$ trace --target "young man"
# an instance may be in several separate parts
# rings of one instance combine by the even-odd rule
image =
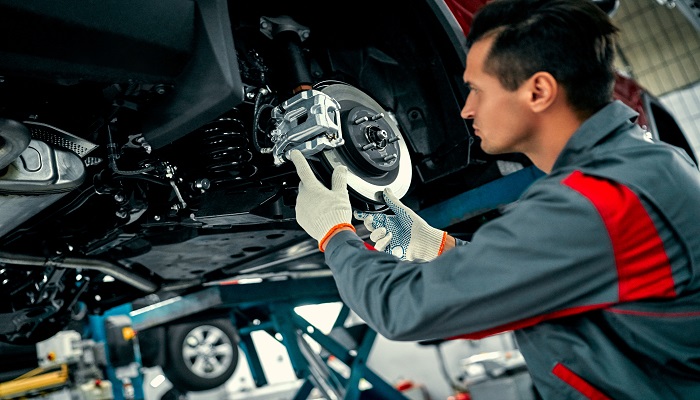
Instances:
[[[471,89],[461,115],[472,120],[483,149],[489,153],[523,152],[547,175],[532,184],[512,210],[482,226],[467,245],[429,226],[388,191],[383,196],[396,215],[358,215],[370,230],[378,251],[370,251],[353,230],[344,166],[334,170],[331,191],[318,181],[300,152],[290,154],[301,179],[296,209],[298,223],[317,240],[335,277],[343,301],[371,326],[388,339],[403,340],[461,337],[478,338],[512,329],[539,393],[546,399],[700,399],[700,200],[700,173],[684,151],[646,139],[644,130],[631,122],[637,114],[620,102],[612,101],[614,28],[604,13],[587,0],[493,0],[477,14],[467,40],[469,48],[464,80]]]

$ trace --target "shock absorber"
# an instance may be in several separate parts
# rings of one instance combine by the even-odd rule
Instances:
[[[302,44],[310,35],[310,29],[298,23],[290,17],[285,16],[260,18],[260,31],[272,40],[275,58],[274,62],[276,69],[273,75],[283,94],[288,95],[296,94],[302,91],[311,89],[312,80],[310,75],[308,63],[305,58],[302,48]]]
[[[205,160],[205,167],[210,176],[211,184],[218,184],[233,181],[245,180],[255,175],[258,168],[251,162],[253,157],[245,127],[243,123],[234,112],[213,121],[201,128],[200,137],[202,137],[202,155]]]

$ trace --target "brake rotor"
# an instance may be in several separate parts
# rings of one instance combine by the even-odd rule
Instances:
[[[320,158],[330,172],[339,165],[345,165],[348,169],[347,181],[349,190],[364,201],[374,204],[384,204],[381,193],[388,186],[399,199],[408,192],[412,177],[412,166],[407,146],[395,121],[375,100],[355,87],[340,82],[318,87],[317,89],[332,97],[340,104],[342,133],[345,144],[322,152]]]

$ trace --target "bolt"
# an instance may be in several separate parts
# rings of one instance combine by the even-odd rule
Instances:
[[[203,191],[209,189],[211,185],[210,181],[205,178],[201,178],[203,179],[198,179],[194,181],[194,187]]]
[[[365,151],[371,149],[378,147],[377,146],[377,144],[375,142],[371,142],[361,148]]]
[[[356,118],[358,119],[354,120],[354,124],[356,125],[360,124],[369,120],[370,119],[366,116],[362,116],[364,117]]]
[[[118,193],[113,196],[113,197],[116,202],[120,203],[124,201],[125,199],[124,195],[120,193]]]
[[[384,161],[389,161],[393,160],[397,158],[396,154],[390,154],[384,157],[383,158]]]
[[[375,121],[384,117],[384,115],[383,113],[379,113],[375,115],[370,118],[372,120],[370,121]]]
[[[162,218],[158,215],[156,215],[152,218],[156,221],[160,221],[161,219]]]
[[[255,94],[252,92],[247,92],[246,94],[246,98],[250,100],[254,99],[255,98]]]

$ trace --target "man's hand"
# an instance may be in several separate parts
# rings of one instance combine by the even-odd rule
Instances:
[[[296,219],[298,223],[310,236],[319,241],[319,250],[324,251],[326,242],[333,234],[342,229],[354,229],[352,223],[352,213],[347,186],[347,168],[343,166],[336,167],[333,172],[332,179],[332,190],[328,189],[317,179],[305,158],[299,150],[293,150],[289,156],[295,166],[301,181],[299,187],[296,205]]]
[[[444,251],[447,236],[446,232],[434,228],[429,225],[412,210],[399,201],[388,187],[383,192],[384,201],[396,215],[388,215],[381,213],[368,213],[356,211],[355,216],[358,220],[363,220],[365,225],[370,232],[370,239],[374,242],[377,250],[386,252],[405,260],[418,260],[429,261],[435,258]]]

